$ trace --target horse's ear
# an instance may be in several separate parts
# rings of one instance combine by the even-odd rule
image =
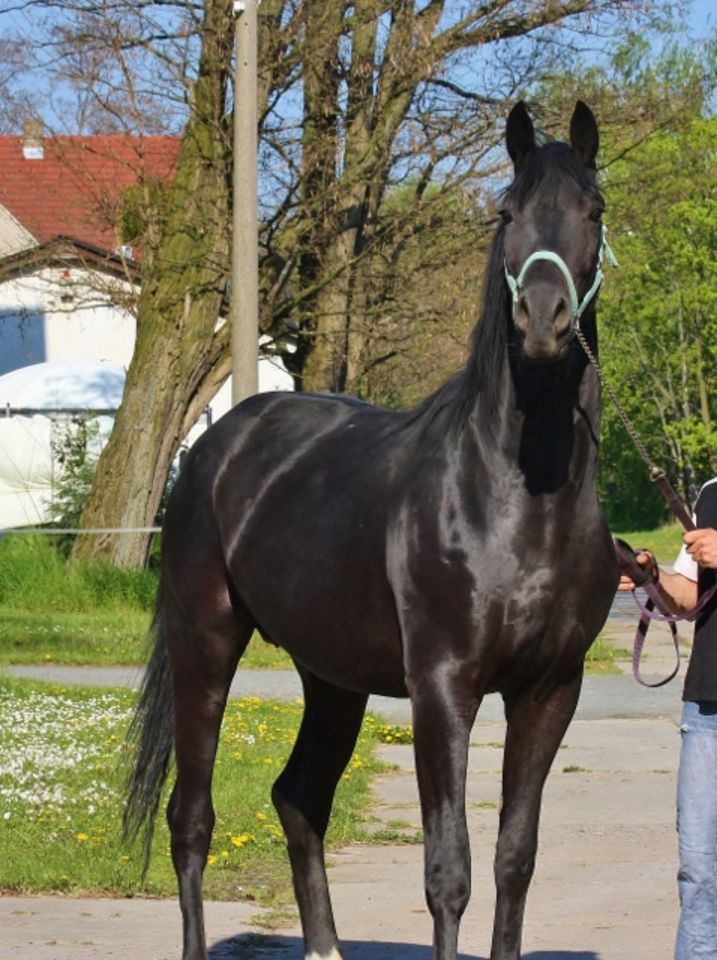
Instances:
[[[506,133],[506,146],[516,171],[527,155],[535,146],[535,134],[533,125],[524,101],[519,101],[511,110],[507,120]]]
[[[590,169],[595,169],[595,161],[599,146],[599,135],[597,123],[594,115],[588,106],[582,101],[578,99],[570,124],[570,137],[571,145],[582,159],[585,166]]]

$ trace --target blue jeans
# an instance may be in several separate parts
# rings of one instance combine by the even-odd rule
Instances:
[[[677,824],[679,839],[679,861],[678,884],[681,910],[675,949],[675,960],[717,960],[717,701],[684,702],[682,717],[682,739],[677,790]]]

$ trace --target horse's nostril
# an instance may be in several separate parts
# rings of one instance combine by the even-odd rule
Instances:
[[[571,322],[571,312],[570,305],[564,297],[560,297],[556,305],[553,317],[553,325],[557,332],[562,332],[567,329]]]
[[[525,329],[530,319],[530,310],[527,298],[523,293],[517,301],[517,308],[515,316],[515,322],[519,329]]]

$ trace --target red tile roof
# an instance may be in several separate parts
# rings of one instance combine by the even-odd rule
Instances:
[[[123,191],[141,178],[164,179],[171,176],[174,170],[179,142],[177,137],[157,136],[138,138],[120,135],[53,137],[42,140],[43,158],[29,159],[23,154],[23,138],[19,136],[0,136],[0,202],[41,244],[58,236],[68,236],[110,251],[115,250],[120,242],[117,226],[119,207]]]

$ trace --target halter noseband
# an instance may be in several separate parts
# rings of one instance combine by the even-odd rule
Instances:
[[[599,289],[604,277],[602,266],[605,257],[611,265],[618,267],[618,262],[607,240],[607,227],[603,224],[601,228],[601,236],[597,259],[597,267],[593,283],[580,302],[574,281],[566,262],[557,253],[547,250],[540,250],[533,253],[527,258],[517,278],[513,277],[508,268],[507,261],[504,261],[504,269],[507,283],[512,295],[513,319],[515,317],[526,274],[532,264],[541,260],[553,263],[560,271],[566,283],[570,301],[573,325],[579,329],[580,319],[585,309]]]

